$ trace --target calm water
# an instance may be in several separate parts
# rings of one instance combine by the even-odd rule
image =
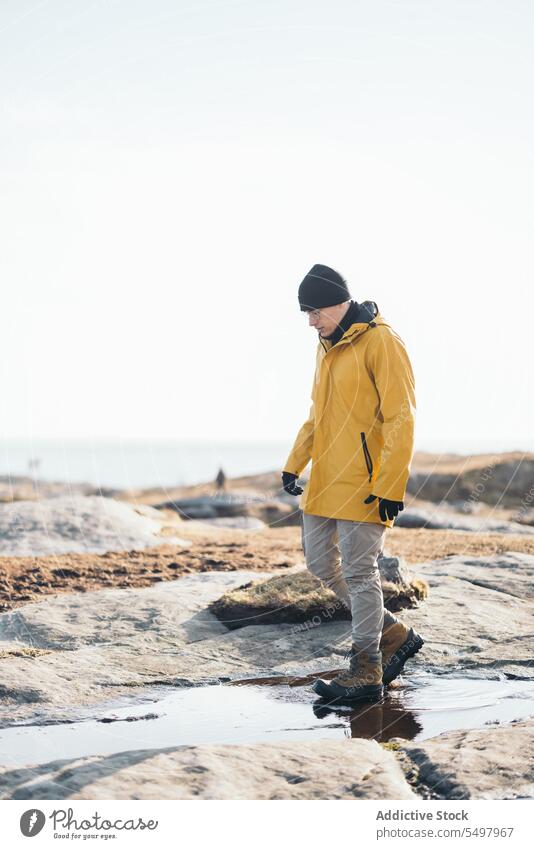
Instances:
[[[118,753],[126,750],[212,743],[248,743],[360,737],[385,742],[396,736],[411,740],[424,740],[450,730],[488,727],[495,723],[523,719],[534,715],[534,681],[497,681],[423,677],[417,683],[408,681],[395,689],[389,688],[387,698],[380,704],[327,709],[307,687],[214,685],[183,689],[161,687],[154,700],[127,704],[107,712],[101,707],[85,719],[68,723],[11,727],[0,731],[0,764],[10,767],[47,762],[59,758],[76,758],[90,755]]]
[[[52,481],[84,482],[105,487],[128,488],[171,487],[213,481],[221,466],[229,477],[280,470],[292,446],[285,442],[245,443],[202,443],[171,441],[123,441],[113,442],[78,440],[0,440],[0,475],[26,475]],[[29,464],[32,458],[40,462],[33,470]]]
[[[212,481],[221,466],[229,477],[281,470],[292,446],[292,441],[251,442],[133,441],[14,439],[0,439],[0,476],[15,476],[26,475],[52,481],[84,482],[104,487],[127,488],[170,487]],[[534,445],[525,445],[524,441],[511,439],[507,441],[492,442],[461,440],[449,440],[446,446],[441,440],[417,442],[417,450],[441,452],[473,453],[516,450],[521,451],[534,450]],[[32,459],[39,462],[33,468],[29,465]]]

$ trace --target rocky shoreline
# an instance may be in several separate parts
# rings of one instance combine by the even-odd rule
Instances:
[[[306,579],[298,526],[244,530],[188,521],[165,509],[158,546],[144,550],[2,558],[3,611],[0,615],[0,750],[15,754],[0,761],[0,797],[6,799],[202,798],[211,799],[367,798],[372,799],[534,799],[534,636],[532,628],[534,553],[529,535],[395,528],[388,532],[387,554],[403,558],[410,573],[428,587],[428,594],[397,614],[424,636],[426,645],[389,690],[385,702],[362,711],[321,713],[308,681],[343,667],[350,636],[347,618],[322,616],[271,622],[267,616],[230,630],[213,611],[214,604],[246,585],[255,586],[271,578],[300,581]],[[238,725],[229,719],[237,709]]]

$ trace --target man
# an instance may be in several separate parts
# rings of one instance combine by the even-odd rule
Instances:
[[[406,661],[422,647],[423,639],[384,609],[377,559],[383,547],[386,531],[403,507],[414,443],[415,397],[414,375],[403,341],[385,320],[374,301],[353,302],[345,279],[331,267],[315,264],[302,281],[298,291],[299,306],[319,334],[310,415],[299,432],[281,475],[285,491],[296,496],[304,492],[295,482],[311,458],[311,473],[301,501],[302,517],[302,541],[307,568],[338,595],[352,612],[352,643],[349,669],[328,683],[319,679],[312,685],[315,692],[331,701],[376,701],[383,697],[383,686],[399,675]]]

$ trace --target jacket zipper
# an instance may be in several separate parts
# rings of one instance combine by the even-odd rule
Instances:
[[[367,468],[369,475],[369,482],[372,478],[373,466],[371,455],[370,455],[366,441],[365,432],[361,432],[361,438],[364,455]]]

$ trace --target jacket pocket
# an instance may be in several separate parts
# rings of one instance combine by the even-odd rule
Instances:
[[[368,472],[369,476],[369,482],[372,478],[373,468],[373,464],[372,460],[367,444],[366,440],[365,431],[360,433],[361,438],[363,451]]]

